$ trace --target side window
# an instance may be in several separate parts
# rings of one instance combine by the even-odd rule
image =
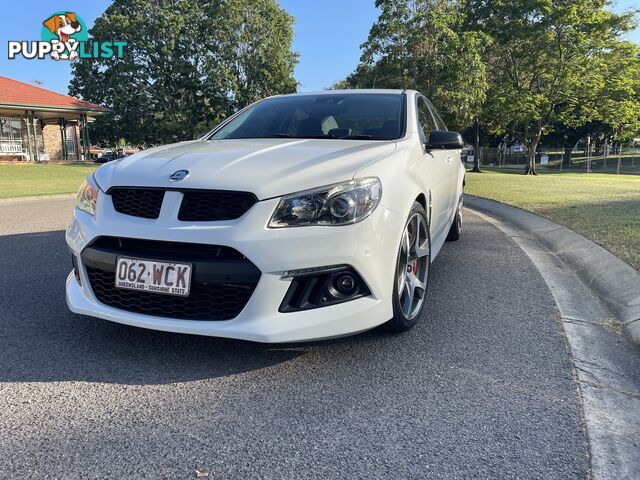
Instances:
[[[435,121],[436,126],[438,130],[442,130],[444,131],[448,130],[444,122],[435,108],[428,100],[425,100],[430,110]]]
[[[420,136],[422,143],[426,143],[432,130],[436,129],[434,121],[426,101],[423,97],[418,97],[417,106],[417,110],[419,126],[419,130]]]

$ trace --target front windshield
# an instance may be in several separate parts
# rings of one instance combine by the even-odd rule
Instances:
[[[243,112],[212,135],[208,140],[255,138],[306,138],[355,140],[388,140],[400,138],[402,131],[402,120],[404,96],[401,94],[338,93],[330,94],[287,96],[271,98],[260,102]]]

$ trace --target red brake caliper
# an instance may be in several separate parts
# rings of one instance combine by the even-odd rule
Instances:
[[[412,263],[407,264],[407,272],[412,273],[416,274],[418,266],[418,259],[415,259]],[[409,243],[411,244],[413,240],[413,230],[412,225],[409,225],[408,228],[409,239]]]

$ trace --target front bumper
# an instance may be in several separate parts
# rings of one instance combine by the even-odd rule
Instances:
[[[148,220],[115,213],[109,196],[100,192],[99,207],[95,218],[76,209],[73,222],[67,231],[66,239],[72,254],[77,257],[80,283],[71,272],[66,283],[67,304],[73,312],[140,327],[173,332],[234,338],[264,342],[289,342],[336,337],[368,330],[392,318],[391,298],[396,255],[405,219],[380,205],[370,217],[354,225],[335,227],[320,226],[277,229],[267,229],[266,224],[279,199],[258,202],[242,217],[236,220],[220,222],[181,222],[176,220],[180,192],[168,192],[158,220]],[[233,319],[220,321],[174,319],[124,311],[99,302],[92,291],[86,269],[80,260],[83,249],[97,238],[104,236],[147,239],[151,240],[228,246],[242,253],[261,271],[260,279],[250,299],[240,313]],[[371,292],[369,296],[338,304],[310,310],[283,313],[278,311],[292,279],[281,278],[285,271],[340,264],[350,265],[361,275]]]

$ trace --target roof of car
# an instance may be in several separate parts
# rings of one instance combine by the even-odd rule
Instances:
[[[348,93],[351,94],[399,94],[407,92],[409,90],[399,89],[338,89],[334,90],[327,90],[307,92],[300,92],[284,95],[278,95],[281,96],[294,96],[317,95],[342,94]]]

